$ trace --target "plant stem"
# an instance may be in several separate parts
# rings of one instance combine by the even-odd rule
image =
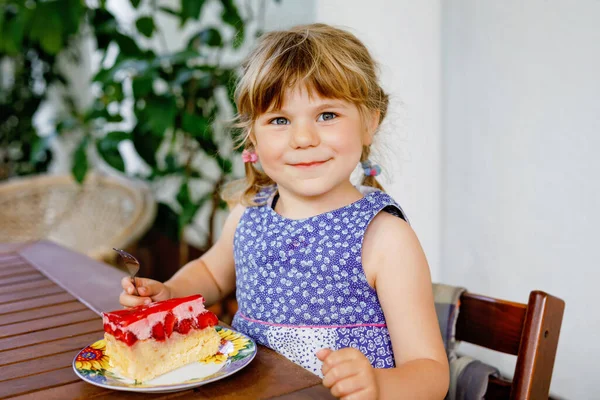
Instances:
[[[215,230],[214,227],[217,212],[218,212],[221,199],[220,195],[221,189],[225,181],[224,175],[221,175],[219,179],[216,183],[213,192],[211,196],[211,211],[209,217],[209,227],[207,239],[206,244],[207,249],[211,247],[214,243]]]

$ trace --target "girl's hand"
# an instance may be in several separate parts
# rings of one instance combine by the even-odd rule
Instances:
[[[126,307],[133,307],[152,302],[170,299],[172,294],[168,286],[158,281],[146,278],[135,278],[139,297],[135,294],[136,292],[132,283],[130,277],[123,277],[121,283],[123,290],[119,298],[121,304]]]
[[[323,375],[323,385],[329,388],[333,396],[342,398],[343,400],[374,399],[378,398],[378,387],[374,369],[365,355],[355,348],[345,348],[335,351],[328,349],[321,349],[316,354],[318,359],[323,361],[322,371]]]

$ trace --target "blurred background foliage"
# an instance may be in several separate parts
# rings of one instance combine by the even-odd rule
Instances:
[[[265,0],[241,4],[232,0],[176,0],[165,2],[154,0],[129,0],[135,18],[127,25],[116,17],[105,1],[57,0],[53,1],[7,0],[0,5],[0,180],[47,171],[55,155],[57,139],[70,141],[73,149],[69,153],[71,171],[77,182],[83,182],[89,171],[99,166],[146,181],[154,188],[159,202],[155,228],[177,243],[204,206],[207,217],[206,228],[199,233],[206,249],[215,241],[215,216],[227,206],[219,197],[219,190],[224,183],[236,176],[236,151],[231,132],[223,122],[235,113],[233,92],[238,73],[239,62],[223,62],[226,55],[240,53],[242,46],[260,34],[260,26],[254,24],[251,34],[247,28],[264,13]],[[82,43],[91,39],[99,66],[88,85],[91,93],[90,104],[81,104],[81,95],[70,84],[66,64],[80,62],[91,57]],[[49,99],[51,86],[61,102],[61,111],[41,133],[34,120],[44,101]],[[170,50],[161,21],[168,18],[178,21],[177,50]],[[156,184],[166,179],[177,186],[173,200],[161,199],[162,185]],[[128,168],[124,149],[129,149],[133,159],[144,166],[140,169]],[[204,190],[192,190],[199,185]],[[206,18],[205,13],[216,14]]]

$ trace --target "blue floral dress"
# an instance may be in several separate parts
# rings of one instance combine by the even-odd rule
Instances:
[[[259,343],[273,349],[311,372],[321,376],[321,363],[314,354],[321,348],[339,349],[351,346],[359,349],[376,368],[387,368],[395,366],[391,343],[384,315],[375,290],[368,285],[361,261],[363,238],[368,225],[379,212],[386,211],[407,220],[402,210],[389,195],[379,190],[363,187],[358,188],[365,194],[363,198],[347,206],[316,216],[298,220],[287,219],[275,212],[270,203],[276,191],[274,187],[261,193],[264,205],[248,207],[241,218],[234,237],[234,248],[238,309],[232,323],[234,328],[252,337]]]

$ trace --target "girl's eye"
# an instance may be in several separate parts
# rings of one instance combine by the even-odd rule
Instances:
[[[279,117],[275,118],[269,122],[270,124],[279,125],[285,125],[289,124],[289,120],[286,118],[282,117]]]
[[[319,121],[328,121],[333,119],[337,117],[338,116],[334,113],[330,112],[325,112],[321,114],[320,113],[318,120]]]

